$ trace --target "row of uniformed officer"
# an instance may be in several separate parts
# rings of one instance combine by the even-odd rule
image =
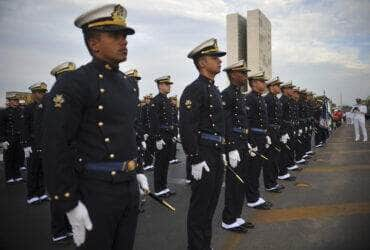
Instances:
[[[23,148],[23,142],[22,138],[24,122],[24,118],[23,111],[19,105],[19,97],[14,93],[7,93],[8,107],[0,112],[0,139],[1,145],[4,150],[5,178],[7,184],[9,184],[22,181],[24,179],[21,176],[20,169],[23,165],[25,156]]]
[[[75,25],[82,29],[87,47],[93,59],[91,62],[58,79],[46,101],[44,140],[46,154],[49,160],[47,166],[48,189],[52,199],[61,210],[66,213],[72,228],[74,241],[79,249],[133,249],[137,222],[139,201],[139,188],[148,192],[147,180],[137,167],[136,160],[138,155],[135,128],[136,113],[138,102],[138,87],[136,82],[119,70],[119,63],[127,60],[127,35],[134,35],[134,30],[128,27],[126,19],[127,11],[122,5],[109,4],[88,12],[76,19]]]
[[[249,135],[250,128],[247,113],[246,98],[242,91],[242,87],[246,85],[248,69],[244,60],[242,60],[223,69],[227,74],[230,84],[227,88],[222,91],[222,100],[225,119],[225,150],[229,164],[233,171],[238,174],[240,178],[245,181],[250,179],[248,175],[250,156],[257,156],[252,152],[248,153],[252,147],[249,143]],[[253,224],[241,218],[242,209],[244,206],[245,195],[249,190],[244,183],[243,183],[227,168],[225,178],[225,206],[222,215],[222,222],[221,226],[226,230],[241,232],[246,232],[248,228],[254,228]]]
[[[173,195],[175,192],[170,190],[167,185],[167,178],[169,163],[171,155],[171,150],[175,142],[176,144],[177,130],[173,118],[172,105],[170,100],[167,96],[170,92],[172,83],[170,76],[165,76],[155,79],[159,92],[153,99],[150,105],[150,114],[151,130],[150,134],[154,140],[156,149],[155,153],[154,170],[154,183],[155,195],[162,197]]]
[[[32,93],[33,102],[25,107],[24,112],[25,125],[23,132],[24,133],[23,137],[24,141],[25,153],[30,156],[30,163],[27,169],[27,203],[30,204],[36,203],[40,201],[48,199],[45,188],[43,167],[42,160],[42,135],[43,105],[42,101],[47,89],[47,85],[43,82],[33,84],[29,88]]]
[[[219,57],[225,56],[227,52],[219,51],[216,39],[211,39],[204,42],[195,48],[188,54],[188,58],[192,59],[196,68],[199,73],[199,77],[185,88],[180,99],[180,134],[183,147],[188,158],[191,169],[193,180],[191,184],[191,195],[187,221],[188,243],[188,249],[195,250],[200,250],[211,249],[212,225],[212,220],[217,204],[223,180],[225,156],[224,152],[225,124],[225,120],[223,112],[221,95],[218,89],[214,84],[214,79],[221,69],[221,61]]]

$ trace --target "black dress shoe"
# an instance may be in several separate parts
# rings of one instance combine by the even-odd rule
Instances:
[[[303,170],[303,168],[302,167],[298,167],[298,168],[290,170],[291,171],[298,171],[299,172]]]
[[[281,189],[277,188],[269,190],[266,189],[267,192],[276,193],[282,193]]]
[[[252,223],[247,221],[245,223],[240,226],[243,227],[247,229],[254,229],[255,227],[256,226]]]
[[[238,233],[247,233],[247,231],[248,231],[246,227],[240,226],[236,227],[235,227],[227,229],[223,227],[221,227],[225,230]]]
[[[176,192],[174,191],[170,191],[166,194],[169,194],[169,196],[176,195]]]
[[[296,177],[295,176],[291,176],[283,180],[286,181],[295,181],[296,179]]]
[[[267,201],[264,203],[268,206],[273,207],[273,203],[268,201]]]
[[[267,203],[267,202],[264,203],[257,206],[253,207],[254,209],[265,210],[270,210],[272,206],[269,206]]]
[[[160,195],[157,195],[158,198],[168,198],[170,196],[170,192],[165,193]]]

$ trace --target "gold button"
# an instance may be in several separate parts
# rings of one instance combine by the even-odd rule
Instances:
[[[100,93],[105,93],[105,89],[104,88],[100,88]]]
[[[80,158],[79,157],[78,162],[82,162],[83,160],[84,159]]]
[[[115,158],[115,155],[113,153],[108,156],[112,159]]]
[[[112,171],[111,174],[113,176],[115,176],[116,175],[116,171]]]
[[[208,106],[211,108],[213,108],[213,105]]]
[[[56,194],[54,197],[55,200],[58,200],[59,198],[58,194],[57,196]]]
[[[105,124],[101,121],[99,123],[98,121],[98,126],[101,127]]]
[[[98,110],[103,110],[104,108],[104,106],[103,105],[99,105],[98,108]]]
[[[105,142],[107,143],[110,142],[110,138],[106,137],[108,138],[105,138]]]
[[[103,75],[101,74],[100,74],[97,76],[101,79],[103,79]]]
[[[70,196],[70,193],[68,192],[67,192],[63,195],[67,198],[71,197]]]

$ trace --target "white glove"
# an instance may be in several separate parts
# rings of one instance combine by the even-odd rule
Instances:
[[[158,150],[162,150],[165,144],[166,146],[166,144],[163,140],[163,139],[162,139],[158,141],[156,141],[156,147]]]
[[[227,166],[228,163],[226,158],[226,154],[222,154],[222,158],[224,166]]]
[[[287,135],[287,139],[290,140],[291,139],[288,133],[285,135]]]
[[[144,137],[144,141],[146,141],[149,137],[149,135],[148,134],[144,134],[143,137]]]
[[[271,138],[268,136],[266,136],[266,146],[265,144],[266,149],[270,147],[271,143]]]
[[[137,174],[137,176],[136,176],[139,186],[140,194],[143,195],[150,192],[147,178],[144,174]]]
[[[232,168],[236,168],[238,164],[238,162],[240,162],[241,161],[240,156],[238,150],[234,150],[229,152],[229,159],[230,165]]]
[[[288,134],[284,134],[283,136],[282,134],[280,141],[284,143],[284,144],[288,144],[287,143],[289,136]]]
[[[80,201],[79,201],[77,206],[68,212],[66,214],[70,224],[72,228],[73,235],[73,239],[77,247],[81,245],[85,242],[86,234],[86,230],[87,230],[91,231],[93,226],[87,209],[84,204]]]
[[[256,155],[255,151],[256,153],[258,151],[258,147],[257,146],[253,148],[252,147],[248,142],[248,145],[249,153],[251,157],[255,157]]]
[[[302,129],[299,129],[298,132],[298,136],[301,136],[303,132]]]
[[[25,146],[24,151],[25,158],[29,158],[31,153],[32,153],[32,151],[31,147],[26,147]]]
[[[147,148],[146,142],[144,141],[142,141],[141,144],[143,149],[146,150]]]
[[[191,173],[195,180],[200,180],[202,177],[203,169],[208,172],[210,171],[210,170],[206,162],[204,161],[202,162],[197,164],[191,165],[192,169],[191,168]]]
[[[8,149],[9,145],[10,145],[8,141],[5,141],[1,144],[3,149],[6,150]]]
[[[177,141],[177,137],[173,137],[172,140],[173,143],[176,143]]]
[[[308,131],[308,127],[305,127],[305,132],[307,132]]]

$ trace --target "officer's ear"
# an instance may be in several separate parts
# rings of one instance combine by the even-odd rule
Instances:
[[[204,68],[205,67],[207,63],[206,58],[206,56],[204,56],[200,57],[197,61],[198,69]]]
[[[89,51],[92,56],[99,52],[100,48],[99,49],[100,41],[100,35],[101,33],[96,31],[90,30],[86,31],[84,31],[84,33],[85,43]]]

